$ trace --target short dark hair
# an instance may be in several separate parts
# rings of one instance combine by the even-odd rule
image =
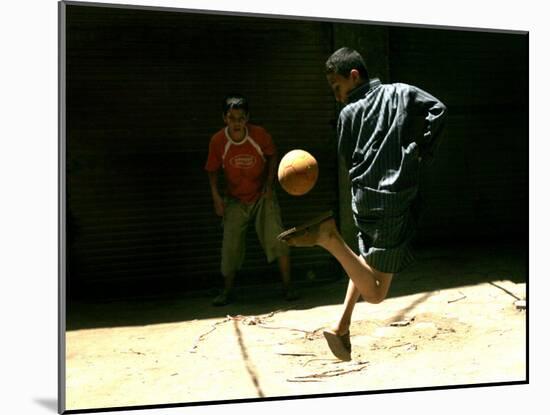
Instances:
[[[327,60],[325,66],[326,74],[330,74],[333,73],[341,75],[347,78],[349,75],[352,69],[356,69],[362,78],[368,81],[369,77],[365,62],[360,53],[353,49],[346,47],[342,47],[333,53]]]
[[[249,112],[249,106],[247,98],[240,94],[235,93],[233,94],[229,94],[224,97],[222,104],[222,109],[224,116],[232,109],[242,109],[247,115]]]

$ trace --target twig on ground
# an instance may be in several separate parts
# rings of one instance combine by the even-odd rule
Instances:
[[[264,324],[258,324],[258,327],[269,329],[280,329],[292,331],[295,331],[303,333],[307,336],[313,336],[319,331],[323,329],[325,327],[318,328],[312,331],[288,327],[272,326],[271,326]]]
[[[200,335],[197,339],[192,347],[189,351],[191,353],[195,353],[197,348],[198,348],[198,343],[203,340],[206,336],[216,330],[217,326],[226,322],[230,321],[230,318],[227,318],[223,320],[215,323],[211,326],[210,330]]]
[[[489,282],[489,284],[497,288],[498,288],[514,298],[519,301],[523,300],[522,299],[510,291],[500,285],[493,282]]]
[[[276,354],[283,356],[317,356],[313,353],[300,353],[282,352],[277,352]]]
[[[410,325],[415,319],[415,317],[411,317],[411,318],[403,320],[395,321],[391,322],[390,325],[392,327],[405,327]]]
[[[287,379],[287,382],[297,382],[306,383],[317,382],[321,382],[320,380],[314,379]]]
[[[276,314],[282,312],[287,311],[291,308],[290,307],[286,307],[288,308],[285,308],[270,312],[267,316],[268,318],[272,317]]]
[[[316,359],[311,359],[305,362],[302,366],[304,366],[304,367],[308,364],[315,361],[334,361],[338,359],[330,358],[318,358]]]
[[[325,327],[321,327],[311,331],[289,327],[279,326],[273,326],[266,324],[264,320],[260,317],[255,317],[257,316],[250,317],[236,316],[235,319],[242,319],[244,324],[251,325],[255,325],[262,328],[271,329],[280,329],[300,332],[305,334],[307,336],[311,336],[315,335],[319,331]],[[273,312],[267,315],[267,317],[272,317],[276,312],[285,311],[280,309],[279,311]]]
[[[341,369],[332,370],[303,376],[297,376],[292,380],[286,380],[289,381],[295,381],[301,379],[312,379],[331,377],[341,376],[342,375],[360,371],[364,369],[368,366],[368,362],[365,362],[361,367],[354,369],[347,370]]]
[[[397,345],[390,346],[389,349],[398,348],[398,347],[402,347],[407,346],[412,344],[410,342],[406,342],[408,343],[405,343]]]
[[[259,316],[254,316],[246,317],[241,315],[233,316],[227,315],[225,319],[221,321],[214,323],[208,331],[200,335],[197,339],[192,347],[189,351],[191,353],[195,353],[199,343],[209,334],[216,330],[217,326],[225,323],[229,321],[240,321],[247,325],[258,325],[259,327],[263,327],[263,318],[268,318],[272,317],[277,313],[282,312],[288,310],[288,309],[281,309],[268,313],[265,317]]]
[[[458,298],[451,300],[448,301],[448,304],[460,301],[467,298],[463,293],[459,291],[459,292],[462,296]]]
[[[135,351],[132,349],[128,350],[130,351],[122,351],[121,353],[127,354],[130,353],[141,355],[145,355],[147,354],[142,352],[136,351]]]

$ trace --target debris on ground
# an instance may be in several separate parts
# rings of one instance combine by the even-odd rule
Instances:
[[[526,301],[524,300],[519,300],[514,303],[516,308],[516,309],[521,310],[525,310],[526,308]]]
[[[339,376],[364,370],[368,365],[368,361],[363,362],[355,362],[354,365],[359,367],[347,370],[343,368],[340,368],[319,373],[315,373],[302,376],[296,376],[291,379],[287,379],[288,382],[292,382],[309,381],[322,378],[327,378]]]
[[[397,321],[391,322],[390,325],[392,327],[405,327],[410,325],[415,319],[415,317],[410,317],[412,318],[409,318]]]
[[[209,330],[199,336],[192,347],[189,351],[191,353],[195,353],[199,343],[207,337],[211,333],[216,330],[217,326],[225,323],[229,321],[239,321],[244,325],[253,326],[251,325],[267,329],[279,329],[299,332],[304,333],[307,340],[312,340],[324,327],[317,328],[313,331],[290,327],[273,326],[266,324],[266,320],[272,317],[277,313],[285,311],[285,309],[281,309],[269,313],[263,316],[244,316],[240,315],[232,316],[229,315],[224,319],[213,324]]]
[[[447,303],[449,304],[460,301],[467,298],[463,293],[459,291],[459,294],[461,294],[461,297],[455,298],[457,299],[449,300]]]

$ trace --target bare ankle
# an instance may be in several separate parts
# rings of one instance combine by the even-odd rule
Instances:
[[[318,239],[317,244],[322,247],[327,248],[336,241],[341,238],[335,223],[334,219],[331,219],[322,223],[320,226],[319,238]]]
[[[343,244],[344,244],[343,239],[340,234],[336,232],[337,233],[331,233],[325,237],[319,239],[317,245],[325,249],[330,252],[334,252],[337,248]]]
[[[339,323],[332,327],[332,331],[336,334],[339,335],[343,335],[349,333],[350,324],[349,323],[345,323],[339,322]]]

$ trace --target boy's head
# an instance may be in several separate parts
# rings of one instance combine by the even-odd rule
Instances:
[[[344,47],[339,49],[330,56],[326,62],[325,69],[327,80],[333,91],[336,101],[343,103],[347,103],[349,94],[351,91],[369,80],[368,72],[364,61],[361,55],[356,51],[350,48]]]
[[[249,107],[248,100],[243,95],[239,94],[230,94],[225,96],[223,100],[222,105],[223,116],[225,117],[231,109],[242,110],[248,117],[249,111]]]
[[[232,139],[236,141],[241,141],[246,135],[246,127],[249,117],[249,108],[247,99],[243,96],[239,94],[230,94],[225,97],[222,104],[223,115],[223,119],[228,128],[228,131]]]

